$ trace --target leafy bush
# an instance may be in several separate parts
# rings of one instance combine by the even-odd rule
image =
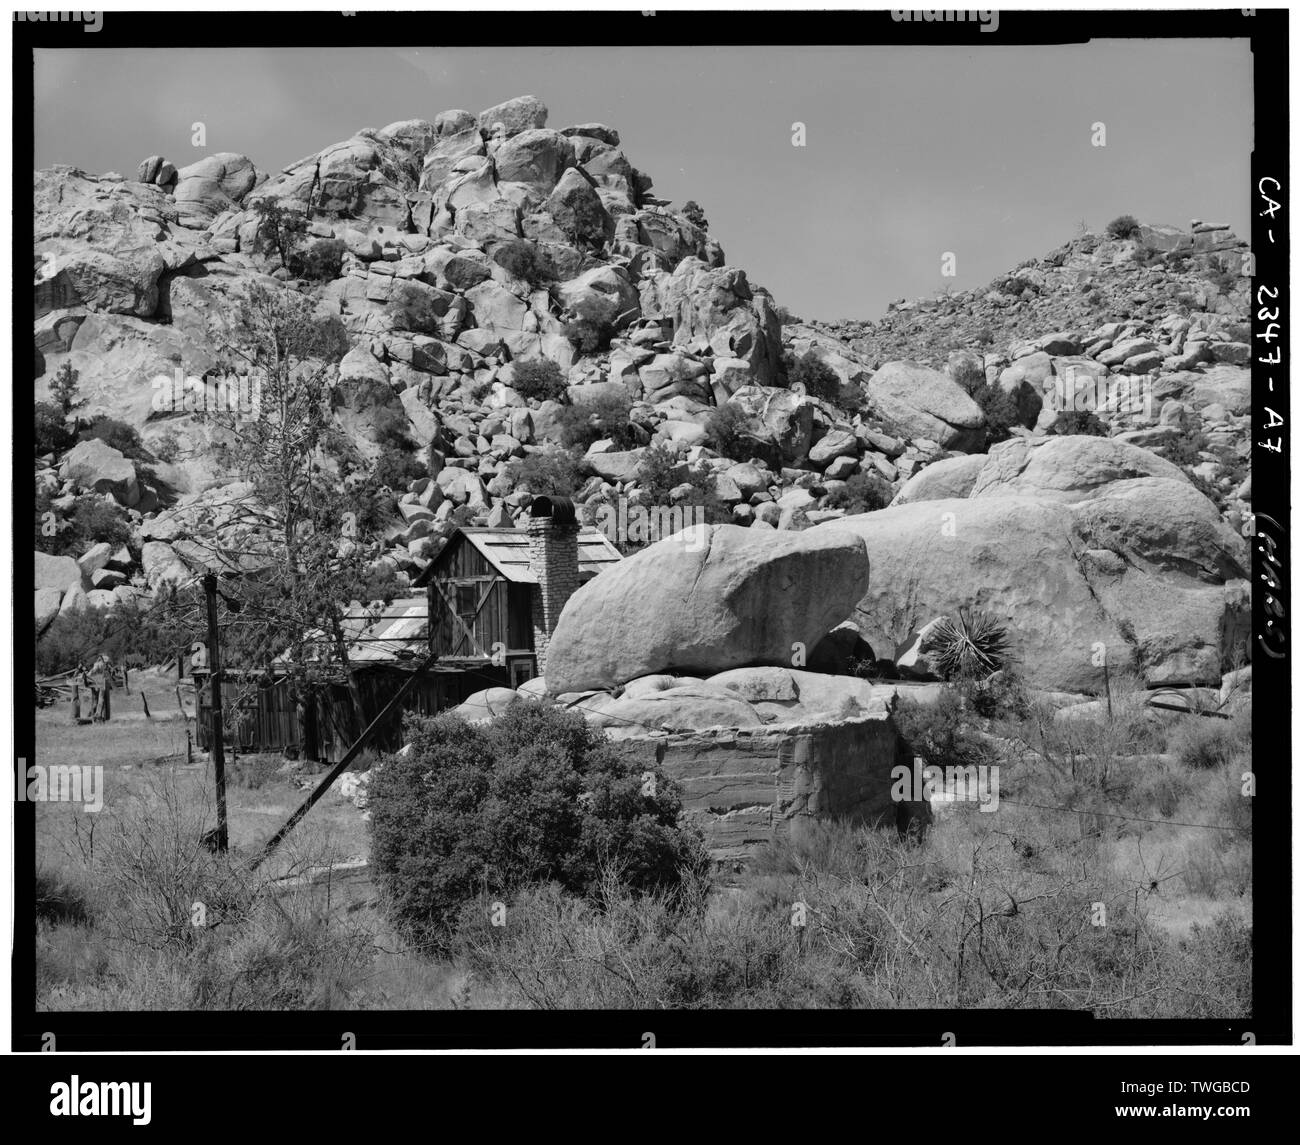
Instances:
[[[977,610],[959,609],[957,620],[942,616],[930,632],[931,660],[940,675],[947,680],[974,680],[986,678],[1006,665],[1010,649],[1010,638],[1005,624],[988,614]]]
[[[690,223],[707,232],[709,225],[702,209],[694,200],[689,200],[683,207],[681,213]]]
[[[90,426],[82,431],[79,436],[82,441],[98,438],[130,459],[140,461],[152,460],[145,448],[139,433],[130,425],[109,417],[99,417],[94,420]]]
[[[637,479],[650,504],[665,506],[673,503],[704,508],[704,523],[731,523],[733,519],[729,505],[717,496],[715,479],[711,473],[683,468],[677,453],[667,445],[660,443],[647,450],[638,468]],[[674,498],[671,491],[682,485],[690,486],[689,491]]]
[[[1221,720],[1212,718],[1187,716],[1183,718],[1169,740],[1169,751],[1185,766],[1194,770],[1206,770],[1228,765],[1239,752],[1248,753],[1249,747],[1238,728],[1236,720]]]
[[[718,452],[723,456],[739,462],[745,462],[755,455],[754,444],[756,425],[739,404],[729,401],[715,409],[709,417],[706,429]]]
[[[388,445],[383,448],[374,465],[373,478],[378,485],[385,485],[397,492],[405,492],[409,483],[429,475],[427,466],[411,453],[404,450]]]
[[[373,418],[373,434],[375,442],[388,448],[406,452],[414,450],[415,444],[409,436],[410,424],[405,414],[390,407],[379,407]]]
[[[858,472],[849,477],[844,487],[835,489],[824,498],[823,507],[830,509],[843,509],[850,514],[870,512],[885,508],[892,502],[895,492],[893,488],[884,478],[873,472]]]
[[[1092,410],[1072,410],[1060,412],[1052,426],[1053,433],[1060,435],[1083,435],[1105,437],[1109,435],[1109,430],[1105,422]]]
[[[385,312],[395,329],[434,336],[439,332],[439,317],[434,307],[435,296],[413,284],[396,283]]]
[[[573,345],[580,355],[589,355],[596,354],[608,349],[614,330],[613,324],[606,320],[599,321],[584,317],[570,320],[565,326],[565,336]]]
[[[968,393],[985,384],[986,376],[980,355],[958,351],[949,357],[947,371],[952,379]]]
[[[1120,215],[1107,224],[1106,232],[1111,238],[1123,240],[1133,237],[1140,229],[1140,223],[1131,215]]]
[[[302,250],[293,250],[288,261],[288,270],[296,277],[312,281],[332,281],[341,275],[346,246],[340,239],[320,239]]]
[[[636,443],[629,424],[632,402],[629,394],[610,391],[602,394],[595,399],[561,407],[556,418],[560,441],[565,448],[583,451],[595,441],[605,438],[612,439],[619,450],[632,448]]]
[[[35,671],[40,675],[52,675],[72,670],[83,662],[89,666],[99,654],[107,654],[117,663],[129,662],[152,665],[162,664],[174,657],[179,647],[187,647],[196,636],[181,629],[170,622],[161,609],[149,609],[123,604],[111,610],[87,608],[83,611],[62,613],[56,616],[37,642],[35,649]]]
[[[47,495],[36,497],[35,514],[35,547],[45,553],[78,557],[97,542],[107,542],[115,547],[129,542],[132,531],[129,518],[120,506],[96,494],[84,494],[76,499],[72,510],[60,525],[59,516]],[[46,513],[55,513],[54,519],[58,529],[54,535],[45,535]]]
[[[547,285],[556,280],[555,276],[547,262],[541,257],[535,244],[526,240],[519,239],[501,243],[492,249],[491,259],[513,276],[534,287]]]
[[[800,358],[788,352],[783,355],[783,364],[790,387],[800,386],[808,396],[834,401],[838,398],[840,387],[839,376],[814,350]]]
[[[1032,714],[1033,703],[1024,681],[1012,669],[1004,668],[983,679],[966,683],[966,697],[971,707],[978,715],[990,719],[1025,720]]]
[[[66,422],[64,413],[58,405],[50,402],[36,402],[34,409],[34,423],[35,455],[40,456],[45,454],[61,452],[72,444],[73,436]]]
[[[1012,427],[1025,424],[1022,420],[1022,411],[1016,398],[1004,392],[999,383],[985,381],[972,390],[970,396],[984,412],[986,425],[986,446],[1010,439]]]
[[[572,893],[595,897],[606,868],[618,867],[623,884],[643,893],[668,890],[707,868],[707,855],[697,834],[678,825],[682,809],[675,785],[657,774],[648,794],[643,775],[644,761],[621,755],[582,715],[529,701],[515,701],[496,721],[472,726],[449,714],[419,724],[406,754],[388,756],[372,773],[370,798],[373,859],[381,887],[397,924],[416,941],[443,950],[450,944],[461,909],[481,894],[507,896],[534,882],[555,882]]]
[[[515,362],[511,386],[525,399],[547,400],[562,400],[567,392],[567,378],[557,363],[544,357]]]
[[[972,337],[974,342],[978,345],[984,346],[991,345],[994,340],[994,335],[992,330],[988,325],[984,325],[973,332]]]
[[[517,489],[525,489],[535,495],[573,496],[581,481],[581,467],[580,458],[570,450],[559,448],[529,453],[524,457],[510,461],[505,473]]]
[[[931,705],[901,695],[895,705],[895,719],[901,736],[914,755],[920,756],[925,765],[946,769],[985,765],[994,762],[991,751],[982,742],[968,734],[965,703],[961,690],[951,685],[941,689],[938,700]]]
[[[1186,467],[1198,465],[1202,460],[1199,454],[1207,448],[1208,440],[1202,432],[1196,431],[1177,438],[1171,443],[1161,448],[1165,458],[1174,464]]]

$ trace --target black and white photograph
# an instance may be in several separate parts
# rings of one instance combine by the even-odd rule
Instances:
[[[1288,11],[1284,9],[1000,10],[462,10],[13,12],[13,1050],[721,1049],[1203,1046],[1237,1054],[1292,1044]],[[1169,1059],[1097,1094],[1096,1120],[1249,1117],[1249,1093],[1199,1091]],[[38,1102],[38,1114],[149,1116],[95,1089],[111,1057]],[[34,481],[33,558],[25,553],[27,481]],[[29,625],[36,694],[24,693]]]

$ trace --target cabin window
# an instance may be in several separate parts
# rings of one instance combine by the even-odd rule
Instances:
[[[477,612],[478,598],[478,586],[474,584],[457,585],[455,589],[456,611],[461,617],[468,618],[473,616]]]

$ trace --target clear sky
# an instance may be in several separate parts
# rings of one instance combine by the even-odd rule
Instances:
[[[1096,231],[1117,214],[1185,226],[1192,217],[1228,224],[1248,238],[1252,120],[1251,56],[1247,40],[1113,40],[1059,47],[457,48],[69,50],[36,53],[36,167],[58,162],[129,175],[146,155],[162,154],[180,166],[215,151],[239,151],[270,172],[365,128],[460,107],[475,112],[514,95],[534,93],[549,106],[551,127],[598,120],[619,129],[629,161],[655,178],[655,192],[676,202],[698,200],[728,258],[798,315],[823,318],[876,318],[890,299],[930,293],[949,282],[939,274],[944,251],[957,254],[956,289],[979,286],[1024,258],[1045,253],[1077,233],[1082,221]],[[191,146],[191,123],[206,124],[207,147]],[[795,122],[806,124],[806,148],[790,143]],[[1106,147],[1093,147],[1093,123],[1105,123]]]

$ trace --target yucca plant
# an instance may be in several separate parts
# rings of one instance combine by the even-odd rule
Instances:
[[[959,609],[957,620],[942,616],[929,635],[932,647],[931,662],[945,679],[984,679],[1004,666],[1010,652],[1010,639],[1005,625],[995,617],[977,610]]]

